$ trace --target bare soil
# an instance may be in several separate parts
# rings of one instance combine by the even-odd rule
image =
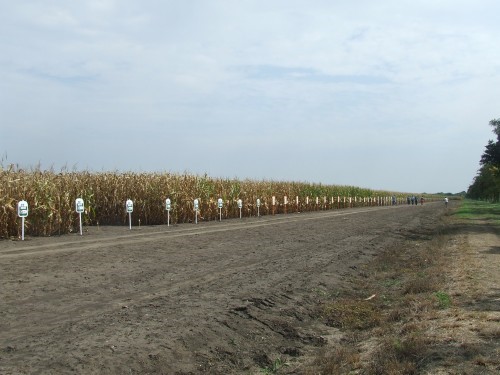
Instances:
[[[317,310],[326,295],[348,291],[361,297],[369,297],[372,293],[369,287],[360,288],[359,279],[368,277],[365,271],[387,248],[406,247],[408,239],[433,236],[447,211],[441,202],[416,206],[373,207],[260,217],[172,226],[85,228],[84,235],[75,234],[56,237],[0,241],[0,374],[63,374],[67,373],[108,374],[255,374],[273,371],[277,359],[288,364],[287,372],[302,373],[305,364],[321,349],[338,342],[341,330],[327,326]],[[459,291],[453,298],[467,300],[470,319],[477,319],[477,312],[484,312],[483,320],[492,324],[484,329],[498,356],[498,318],[500,295],[498,233],[485,228],[472,230],[457,225],[450,229],[450,265],[457,273],[449,278]],[[453,339],[473,332],[464,320],[449,324],[461,312],[435,320],[435,330],[441,330]],[[450,369],[443,363],[443,373]]]

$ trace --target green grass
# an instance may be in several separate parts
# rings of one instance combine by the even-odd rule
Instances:
[[[266,375],[275,374],[279,371],[280,368],[284,366],[288,366],[288,363],[284,360],[280,358],[277,358],[271,365],[263,369],[261,369],[261,373]]]
[[[446,309],[446,308],[450,307],[451,303],[451,299],[450,295],[444,292],[440,291],[434,293],[434,296],[437,298],[439,307],[442,309]]]
[[[500,225],[500,203],[492,203],[481,201],[468,200],[464,200],[460,206],[455,212],[454,215],[461,219],[473,221],[481,220],[484,221],[489,221],[496,225]]]

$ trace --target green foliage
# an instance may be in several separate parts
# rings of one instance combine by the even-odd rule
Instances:
[[[469,220],[472,222],[477,222],[478,220],[485,221],[489,221],[499,225],[500,221],[500,203],[491,203],[482,201],[468,200],[464,200],[460,207],[456,210],[454,214],[461,219]]]
[[[434,295],[437,299],[439,307],[442,309],[446,309],[446,308],[450,307],[451,303],[451,299],[450,295],[445,292],[439,291],[437,292],[435,292]]]
[[[469,188],[467,194],[467,198],[479,200],[483,200],[492,202],[496,202],[500,201],[500,177],[496,168],[490,165],[484,165],[480,170],[478,174],[474,179],[473,184]]]
[[[494,119],[490,121],[489,125],[493,127],[493,131],[497,136],[497,141],[490,140],[486,146],[483,154],[480,160],[481,167],[469,188],[467,193],[467,197],[472,199],[487,200],[492,202],[496,202],[500,201],[500,119]]]
[[[289,364],[284,360],[280,358],[278,358],[269,366],[268,366],[261,370],[261,373],[268,375],[272,374],[276,374],[281,367],[286,366]]]

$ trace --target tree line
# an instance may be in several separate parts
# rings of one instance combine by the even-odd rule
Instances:
[[[500,118],[498,119],[494,119],[489,122],[489,125],[493,127],[493,132],[496,136],[496,141],[490,139],[480,160],[480,168],[472,183],[469,187],[467,193],[467,197],[472,199],[483,200],[494,202],[500,202]]]

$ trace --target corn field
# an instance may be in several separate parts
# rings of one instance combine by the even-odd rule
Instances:
[[[370,205],[392,204],[387,199],[394,195],[403,200],[403,194],[384,191],[377,191],[351,186],[338,186],[296,182],[260,181],[214,178],[202,175],[161,173],[75,172],[61,172],[19,169],[11,165],[7,168],[0,167],[0,238],[19,237],[21,230],[20,220],[17,214],[17,203],[23,199],[29,203],[29,214],[25,221],[25,233],[34,236],[44,236],[59,235],[79,231],[79,217],[75,210],[75,198],[83,198],[86,210],[82,216],[83,224],[87,226],[102,225],[127,225],[128,216],[125,210],[125,201],[130,198],[134,203],[132,225],[158,225],[167,223],[166,198],[171,200],[170,222],[174,224],[194,221],[194,198],[199,200],[199,220],[219,220],[218,198],[223,198],[222,218],[237,218],[241,214],[237,205],[238,198],[243,202],[242,213],[244,217],[262,215],[332,209]],[[261,204],[258,210],[256,202],[258,198]]]

